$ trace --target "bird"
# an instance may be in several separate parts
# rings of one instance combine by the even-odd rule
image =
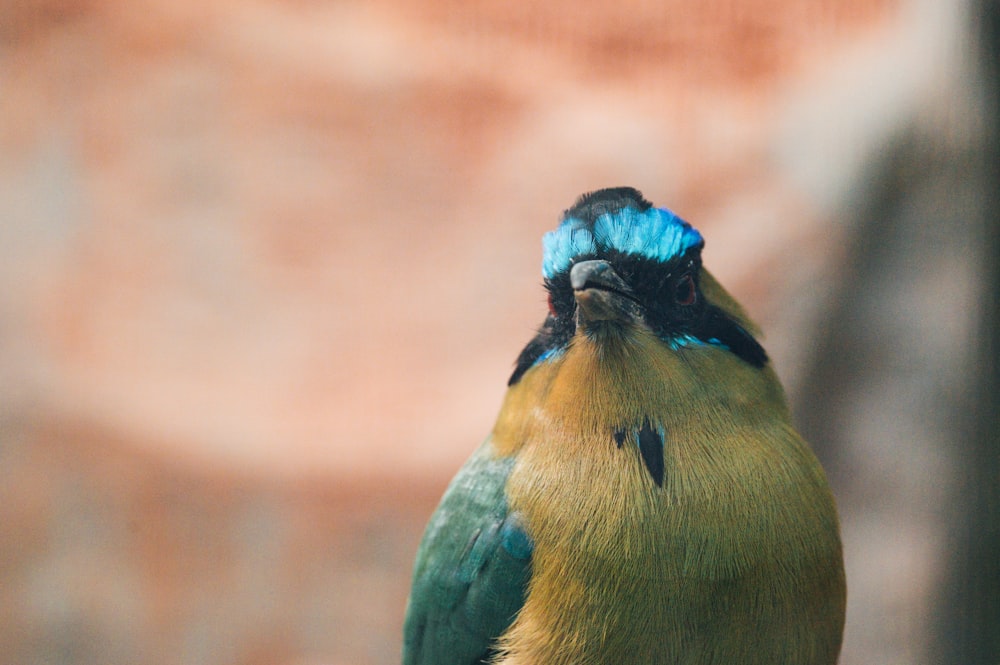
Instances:
[[[792,425],[784,391],[758,338],[761,334],[738,303],[702,265],[703,238],[696,229],[668,209],[655,207],[634,187],[613,187],[584,194],[563,214],[557,227],[544,235],[542,271],[549,309],[544,322],[517,358],[495,425],[450,483],[427,526],[417,552],[403,627],[403,665],[554,665],[701,664],[834,665],[840,652],[845,617],[846,585],[838,517],[832,493],[818,459]]]

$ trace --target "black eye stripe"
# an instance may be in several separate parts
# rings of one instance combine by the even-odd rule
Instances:
[[[575,300],[569,278],[568,270],[563,275],[562,273],[555,278],[546,280],[544,285],[547,291],[551,304],[557,315],[561,316],[571,314],[575,309]]]
[[[694,301],[681,303],[681,306],[693,305],[698,298],[698,271],[700,267],[700,259],[696,252],[689,252],[679,259],[668,264],[663,264],[642,256],[632,255],[618,255],[611,262],[619,274],[633,289],[637,297],[649,310],[668,310],[677,306],[677,291],[679,286],[689,282],[693,291]],[[653,318],[675,318],[667,315],[667,311],[660,311],[663,316]]]
[[[610,251],[597,255],[589,254],[575,258],[575,262],[597,258],[608,261],[621,278],[629,284],[642,308],[646,324],[666,342],[686,338],[694,338],[704,343],[724,348],[754,367],[763,367],[768,361],[767,354],[750,332],[719,308],[706,302],[700,288],[700,247],[696,247],[674,260],[664,264],[644,256]],[[522,351],[507,385],[512,385],[545,354],[566,348],[576,331],[575,311],[576,302],[567,269],[546,280],[544,284],[551,300],[552,311],[533,340]],[[691,294],[678,293],[678,287],[684,287],[686,282],[690,282]]]

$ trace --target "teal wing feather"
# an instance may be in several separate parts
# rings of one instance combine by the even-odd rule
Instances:
[[[496,639],[506,631],[523,604],[529,578],[533,544],[517,514],[509,512],[504,489],[515,458],[498,458],[488,439],[469,459],[451,482],[429,523],[417,553],[404,630],[403,665],[471,665],[486,662],[492,653]]]

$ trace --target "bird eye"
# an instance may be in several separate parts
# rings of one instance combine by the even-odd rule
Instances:
[[[676,304],[683,306],[689,306],[695,303],[696,297],[696,291],[693,279],[690,274],[684,274],[675,286],[674,297]]]

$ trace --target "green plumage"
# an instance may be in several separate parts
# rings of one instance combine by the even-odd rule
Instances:
[[[489,656],[493,643],[510,625],[523,602],[530,571],[530,554],[515,519],[509,513],[503,490],[514,461],[512,457],[498,458],[491,442],[487,440],[470,458],[451,482],[429,524],[419,548],[414,569],[414,582],[407,610],[403,657],[404,665],[471,665],[482,662]]]

